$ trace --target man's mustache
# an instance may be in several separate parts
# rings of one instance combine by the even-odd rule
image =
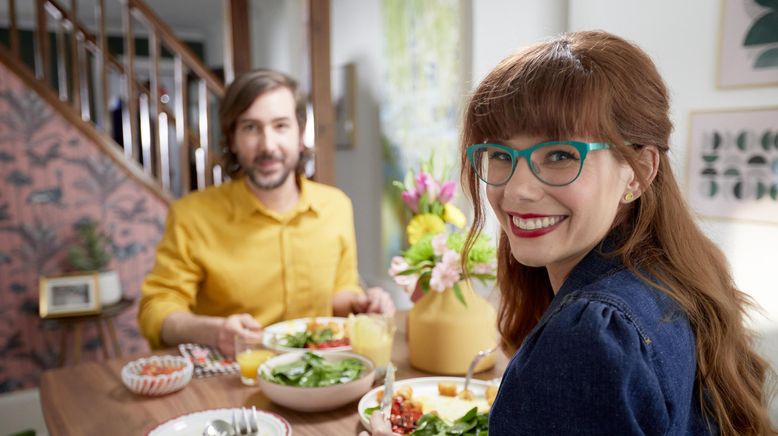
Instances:
[[[264,154],[260,156],[259,156],[254,159],[254,164],[261,164],[270,161],[274,161],[283,162],[283,156],[279,154],[278,155],[268,154]]]

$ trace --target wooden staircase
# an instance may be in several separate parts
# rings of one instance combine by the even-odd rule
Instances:
[[[8,46],[0,45],[0,61],[85,134],[132,177],[167,202],[188,192],[222,182],[217,106],[224,92],[224,84],[171,29],[141,0],[94,0],[96,21],[93,30],[78,20],[78,0],[23,0],[35,2],[34,44],[34,65],[25,64],[20,42],[16,0],[7,0],[9,13]],[[309,4],[313,108],[315,118],[317,180],[334,183],[333,115],[330,95],[329,36],[329,0],[311,0]],[[121,57],[110,52],[106,27],[106,1],[121,8],[123,33],[123,53]],[[142,80],[137,63],[136,38],[140,34],[148,36],[148,80]],[[172,55],[174,89],[162,93],[160,66],[163,50]],[[121,83],[118,109],[111,110],[109,83]],[[227,34],[225,60],[235,60],[232,51],[235,46]],[[229,81],[233,75],[232,65],[224,65]],[[245,0],[222,0],[226,4],[243,3],[245,8]]]

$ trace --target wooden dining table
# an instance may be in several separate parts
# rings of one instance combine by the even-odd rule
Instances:
[[[83,363],[74,366],[46,371],[42,376],[40,392],[43,413],[50,435],[144,435],[161,423],[179,416],[199,411],[218,408],[251,407],[278,414],[290,422],[294,436],[317,435],[356,435],[363,430],[357,411],[357,401],[334,410],[316,413],[295,411],[272,403],[259,388],[242,385],[237,374],[194,378],[180,391],[160,397],[147,397],[134,394],[123,385],[120,374],[123,366],[128,362],[142,356],[131,356],[116,359]],[[396,379],[402,379],[440,375],[422,372],[410,366],[405,331],[405,313],[399,312],[396,318],[398,329],[393,343],[392,362],[397,368]],[[498,351],[497,364],[489,370],[476,374],[475,378],[487,380],[500,377],[507,364],[507,357]],[[177,354],[177,350],[170,349],[167,354]]]

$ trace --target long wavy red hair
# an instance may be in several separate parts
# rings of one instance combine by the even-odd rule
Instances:
[[[621,256],[626,266],[649,284],[673,298],[687,314],[696,337],[697,370],[696,387],[705,415],[717,423],[722,435],[754,435],[775,434],[768,417],[766,391],[767,363],[753,350],[753,335],[744,326],[745,311],[752,301],[736,288],[724,255],[699,229],[685,202],[671,169],[668,153],[671,129],[668,91],[653,62],[640,48],[614,35],[598,31],[563,34],[554,39],[531,46],[503,60],[479,85],[472,95],[466,108],[461,145],[461,180],[474,206],[475,219],[468,240],[471,244],[484,225],[484,205],[479,181],[467,159],[465,151],[468,145],[522,134],[559,138],[595,137],[612,145],[611,151],[620,161],[629,163],[646,187],[639,198],[621,210],[614,224],[614,233],[621,235],[619,247],[612,255]],[[502,296],[498,322],[503,349],[511,354],[517,350],[550,303],[553,293],[545,268],[526,267],[512,257],[507,237],[502,233],[498,245],[498,284]],[[659,150],[658,172],[650,185],[636,162],[640,148],[649,146]],[[665,286],[660,286],[647,276],[654,277]]]

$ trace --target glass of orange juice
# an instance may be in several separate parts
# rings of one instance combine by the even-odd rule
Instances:
[[[377,370],[382,370],[390,362],[392,350],[393,340],[396,329],[393,318],[388,317],[378,314],[363,314],[353,315],[349,315],[347,324],[349,332],[349,337],[353,352],[365,356],[373,362]]]
[[[250,338],[239,335],[235,335],[235,359],[239,366],[241,382],[245,385],[252,386],[257,385],[257,372],[260,365],[270,358],[274,356],[273,352],[264,348],[262,342],[262,338]]]

